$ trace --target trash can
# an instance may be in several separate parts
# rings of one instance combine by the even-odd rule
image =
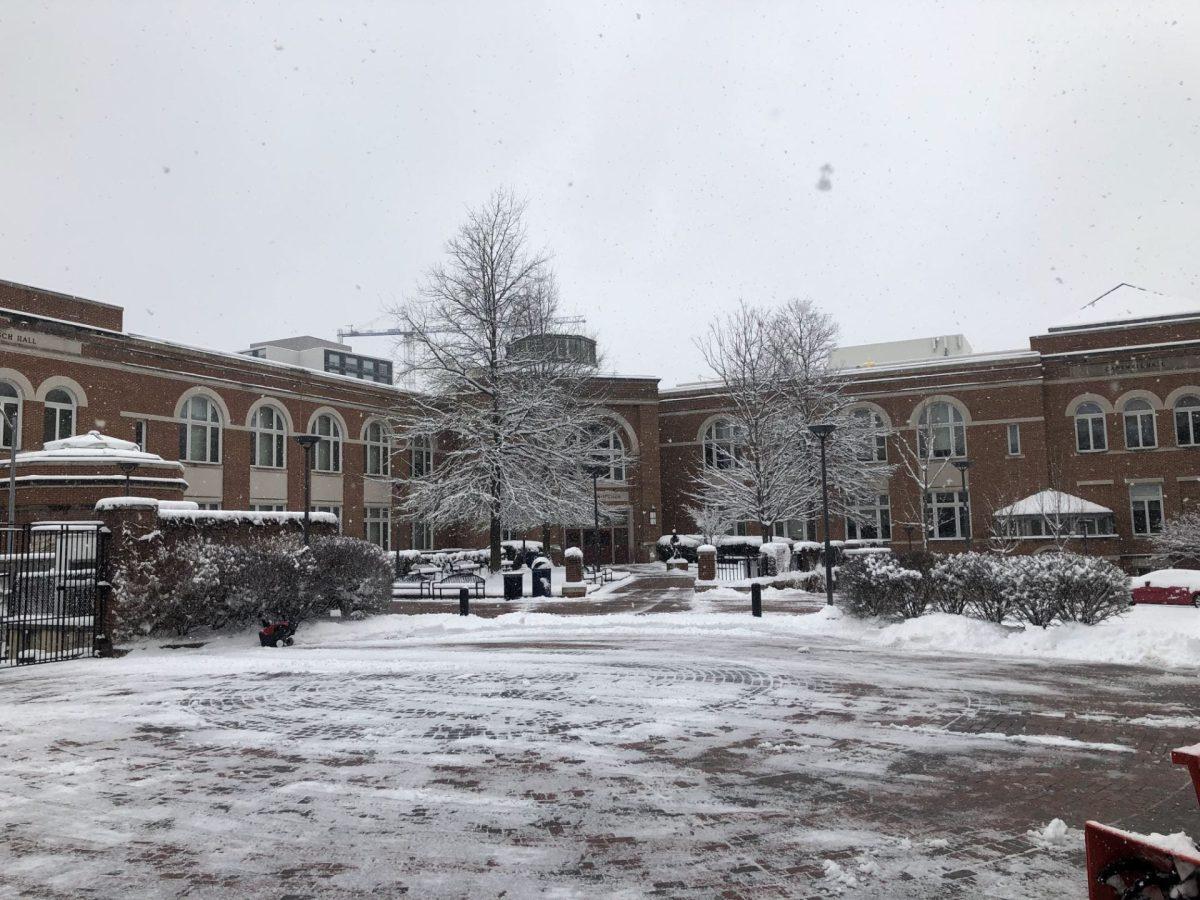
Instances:
[[[551,579],[552,565],[550,561],[544,557],[540,557],[533,562],[532,569],[532,597],[551,597]]]
[[[504,572],[502,576],[503,580],[504,594],[504,600],[509,601],[522,598],[523,579],[523,573],[519,571],[515,572]]]

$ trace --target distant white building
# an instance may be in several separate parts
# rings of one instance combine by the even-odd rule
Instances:
[[[382,384],[393,384],[393,365],[390,360],[354,353],[349,345],[310,336],[293,337],[254,343],[243,354],[251,357],[301,366],[310,370],[345,375]]]

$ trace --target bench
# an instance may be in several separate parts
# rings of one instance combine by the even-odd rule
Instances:
[[[602,584],[612,582],[615,577],[612,570],[607,567],[599,567],[591,570],[585,574],[584,579],[594,584]]]
[[[427,586],[432,586],[433,582],[433,578],[425,574],[418,572],[412,572],[393,581],[393,594],[398,589],[406,589],[416,586],[418,590],[418,596],[421,597],[425,596]],[[432,598],[432,591],[429,596]]]
[[[443,594],[447,591],[453,591],[456,595],[460,589],[465,588],[473,592],[476,598],[484,597],[485,579],[473,573],[465,572],[456,572],[448,575],[438,581],[430,583],[431,597],[436,592]]]

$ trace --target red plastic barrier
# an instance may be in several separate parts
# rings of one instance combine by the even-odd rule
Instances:
[[[1187,766],[1197,797],[1198,804],[1200,801],[1200,744],[1174,749],[1171,753],[1171,759],[1173,763]]]

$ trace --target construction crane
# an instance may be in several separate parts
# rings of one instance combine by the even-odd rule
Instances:
[[[359,329],[351,326],[337,331],[337,336],[339,343],[348,337],[369,337],[386,336],[407,338],[411,340],[416,334],[408,329],[391,328],[387,329]],[[568,317],[555,317],[550,320],[551,324],[562,325],[580,325],[586,323],[586,317],[580,316],[570,316]]]

